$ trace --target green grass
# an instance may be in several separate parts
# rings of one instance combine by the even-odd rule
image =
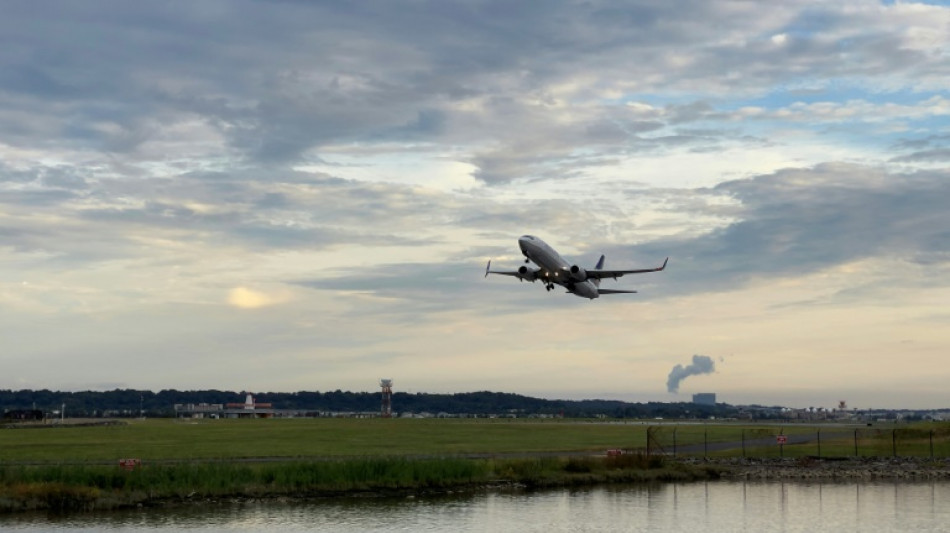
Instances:
[[[0,430],[0,461],[60,462],[109,461],[129,456],[146,460],[195,459],[226,459],[256,457],[343,457],[362,456],[488,454],[528,452],[602,450],[608,448],[645,446],[645,426],[633,425],[568,422],[564,423],[493,420],[312,419],[266,420],[221,420],[179,421],[158,419],[132,421],[125,426]]]
[[[780,449],[773,441],[777,433],[814,435],[822,429],[822,456],[854,456],[853,428],[833,428],[817,425],[754,426],[736,423],[682,424],[643,422],[616,423],[570,420],[317,419],[195,420],[150,419],[129,421],[128,425],[37,429],[0,429],[0,463],[110,463],[122,458],[137,458],[147,462],[167,461],[228,460],[257,457],[311,459],[358,457],[437,456],[555,452],[602,452],[608,448],[647,449],[647,429],[651,428],[650,449],[672,453],[675,438],[677,454],[703,455],[702,443],[739,442],[744,436],[747,442],[746,456],[778,457]],[[930,456],[930,430],[934,431],[934,456],[950,457],[950,424],[920,424],[898,428],[898,455]],[[892,456],[892,429],[859,427],[859,455]],[[785,446],[781,451],[785,456],[818,455],[816,443]],[[741,448],[709,455],[741,456]],[[760,438],[769,439],[770,445],[755,447],[750,442]],[[831,440],[831,433],[844,431],[848,437]]]
[[[436,459],[415,461],[403,458],[310,462],[257,463],[251,464],[212,462],[145,465],[129,472],[116,467],[73,465],[0,467],[0,512],[35,509],[67,510],[122,507],[157,500],[219,497],[296,496],[361,491],[417,490],[451,486],[463,486],[488,479],[490,470],[487,463],[458,459]]]
[[[0,511],[47,510],[60,511],[106,509],[163,501],[179,501],[229,497],[306,497],[365,492],[391,494],[512,483],[533,487],[587,485],[592,483],[707,479],[717,475],[717,471],[675,464],[667,466],[662,458],[631,454],[620,458],[590,457],[571,458],[485,459],[444,458],[434,459],[382,458],[261,463],[236,463],[212,462],[145,465],[129,472],[114,467],[74,465],[0,467]]]
[[[365,489],[436,487],[444,483],[455,484],[487,479],[489,469],[487,463],[460,459],[440,459],[412,460],[404,458],[372,458],[329,461],[246,463],[206,462],[145,465],[130,471],[108,466],[64,465],[31,466],[27,465],[0,467],[0,486],[53,484],[90,487],[102,491],[139,491],[171,496],[185,496],[192,493],[204,495],[253,494],[270,492],[276,488],[285,491],[329,491]]]

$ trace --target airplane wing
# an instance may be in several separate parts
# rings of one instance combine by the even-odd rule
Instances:
[[[656,268],[648,269],[622,270],[586,270],[586,277],[596,279],[611,278],[615,279],[627,274],[634,274],[656,272],[664,270],[668,261],[668,256],[661,266]]]
[[[491,261],[489,260],[486,267],[485,276],[486,278],[490,274],[495,274],[512,276],[517,277],[522,277],[524,273],[517,271],[494,271],[490,270]]]
[[[637,290],[626,290],[604,289],[598,289],[598,294],[602,295],[617,294],[622,294],[637,293]]]

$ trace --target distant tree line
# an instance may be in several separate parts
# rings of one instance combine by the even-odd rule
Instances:
[[[606,416],[616,418],[719,418],[735,416],[738,408],[724,404],[712,406],[687,403],[665,403],[659,402],[635,403],[607,400],[549,400],[508,393],[482,391],[457,394],[393,393],[393,412],[464,414],[477,415],[561,415],[567,417],[585,417]],[[174,416],[174,404],[214,404],[243,403],[246,392],[211,390],[181,391],[172,389],[155,392],[146,390],[120,389],[109,391],[90,391],[68,392],[41,390],[0,390],[0,412],[40,409],[49,416],[64,409],[66,417],[112,417],[133,416],[167,417]],[[381,396],[379,392],[348,392],[338,390],[330,392],[304,391],[288,393],[277,392],[253,393],[256,402],[272,404],[273,408],[329,412],[375,412],[380,410]]]

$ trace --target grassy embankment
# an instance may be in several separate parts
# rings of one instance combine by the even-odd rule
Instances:
[[[615,458],[595,457],[500,459],[470,459],[458,458],[414,459],[393,457],[313,461],[249,463],[213,462],[145,465],[130,472],[107,466],[12,466],[0,468],[0,512],[43,509],[58,511],[104,509],[180,501],[236,498],[313,497],[360,494],[392,495],[496,486],[523,486],[531,488],[588,485],[597,483],[683,481],[718,477],[717,470],[666,463],[661,457],[632,454]]]
[[[0,430],[0,510],[105,508],[182,499],[238,497],[311,496],[359,492],[394,493],[485,486],[497,483],[537,487],[626,481],[679,480],[715,477],[715,470],[685,466],[636,453],[616,460],[602,457],[607,448],[646,449],[651,426],[652,442],[670,453],[672,437],[683,455],[686,445],[771,437],[780,431],[786,434],[816,434],[815,426],[759,427],[728,424],[661,426],[653,422],[607,423],[572,421],[467,420],[300,419],[296,420],[132,421],[126,426]],[[918,437],[901,439],[901,454],[928,455],[930,429],[937,431],[937,449],[945,456],[950,454],[945,426],[917,428]],[[879,455],[891,454],[891,431],[860,431],[868,442],[861,450],[883,450]],[[825,440],[822,444],[822,456],[854,454],[852,439]],[[815,443],[785,446],[785,456],[814,455]],[[143,466],[129,473],[117,467],[118,458],[141,458]],[[747,456],[777,456],[777,445],[747,448]],[[592,453],[573,457],[537,456],[537,454]],[[715,455],[739,455],[737,448]],[[260,462],[243,462],[257,458],[268,458]],[[695,449],[689,455],[703,455]]]
[[[603,457],[530,457],[535,453],[603,452],[607,448],[643,448],[647,425],[548,421],[534,422],[499,420],[391,420],[313,419],[303,420],[132,421],[125,426],[0,430],[0,509],[12,510],[36,508],[65,509],[106,508],[158,501],[191,498],[291,496],[370,492],[407,492],[483,486],[497,483],[550,486],[604,482],[691,479],[711,475],[705,470],[665,464],[662,459],[634,455],[608,460]],[[142,467],[128,473],[117,466],[118,458],[141,458]],[[461,457],[480,454],[493,457]],[[258,458],[268,458],[259,462],[245,462]],[[527,454],[524,458],[504,454]]]

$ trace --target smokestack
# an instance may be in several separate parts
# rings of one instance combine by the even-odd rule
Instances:
[[[710,357],[703,355],[692,355],[692,364],[685,367],[679,364],[672,369],[668,377],[667,384],[668,392],[677,394],[681,380],[693,375],[713,373],[715,369],[714,361]]]

